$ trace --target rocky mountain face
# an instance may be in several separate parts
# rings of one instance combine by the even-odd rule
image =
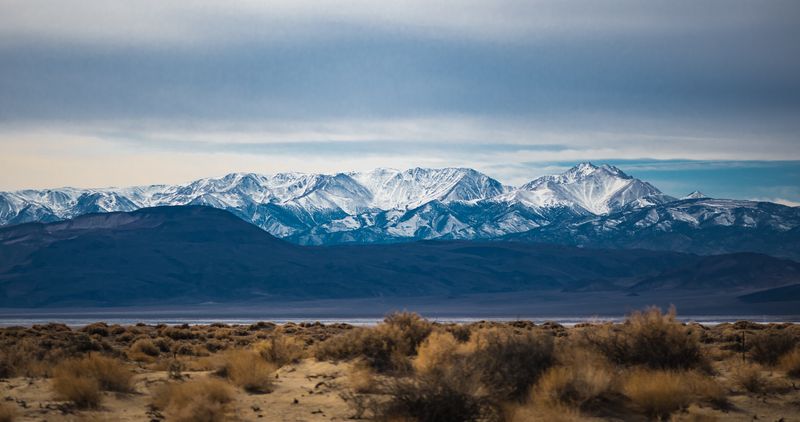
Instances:
[[[800,209],[770,203],[711,199],[697,191],[679,200],[664,194],[651,184],[632,177],[613,166],[582,163],[561,174],[540,177],[518,187],[509,187],[475,170],[462,168],[393,170],[379,169],[362,173],[317,174],[287,173],[268,175],[234,173],[220,178],[206,178],[182,185],[157,185],[126,188],[26,190],[0,193],[0,226],[30,222],[53,222],[89,213],[133,210],[156,206],[203,205],[226,210],[278,237],[303,245],[325,245],[341,243],[383,243],[429,239],[482,239],[509,238],[572,244],[581,246],[640,247],[710,253],[744,250],[794,257],[800,252],[784,251],[797,242],[800,219]],[[747,240],[758,247],[743,246],[735,248],[732,236]],[[785,246],[774,244],[775,239],[783,240]]]

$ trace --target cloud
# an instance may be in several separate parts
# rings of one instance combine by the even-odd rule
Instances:
[[[9,0],[0,5],[3,16],[0,37],[5,42],[17,42],[21,39],[51,41],[55,40],[96,45],[145,45],[150,47],[177,46],[197,47],[256,39],[266,42],[280,42],[295,39],[340,36],[342,27],[353,27],[368,31],[387,28],[428,37],[447,37],[503,40],[615,34],[663,34],[669,32],[690,32],[720,28],[738,28],[756,22],[774,27],[792,25],[798,9],[793,1],[762,2],[710,0],[699,2],[657,0],[646,2],[623,0],[600,2],[590,1],[454,0],[386,2],[363,0],[327,1],[305,0],[275,0],[271,1],[235,0],[221,2],[206,0],[141,1],[113,0]]]
[[[181,122],[111,123],[21,126],[0,130],[0,165],[6,170],[0,174],[0,189],[53,186],[63,184],[82,186],[100,186],[109,184],[172,183],[236,171],[271,173],[283,171],[331,172],[371,169],[375,167],[472,167],[491,175],[505,183],[519,185],[540,175],[558,172],[580,161],[611,162],[638,176],[653,177],[677,195],[705,187],[699,182],[710,172],[729,174],[723,180],[740,183],[728,173],[749,174],[756,172],[772,175],[787,173],[786,162],[725,162],[745,156],[752,160],[800,159],[800,153],[789,144],[756,142],[747,137],[701,138],[659,133],[579,131],[569,132],[525,122],[505,120],[458,119],[286,122],[225,126],[198,124],[191,128]],[[776,190],[769,195],[793,198],[794,192]],[[685,174],[688,180],[670,185],[670,180]]]
[[[769,198],[767,199],[758,199],[761,200],[776,203],[783,205],[785,205],[791,207],[800,207],[800,201],[795,201],[783,198]]]
[[[692,180],[675,182],[675,174],[711,167],[730,178],[722,167],[748,160],[799,160],[800,104],[800,5],[795,1],[758,2],[734,0],[680,1],[587,0],[495,1],[461,0],[385,2],[361,0],[331,1],[301,0],[249,1],[8,0],[0,3],[0,168],[0,188],[73,184],[85,186],[182,181],[232,171],[339,171],[381,166],[469,166],[515,185],[581,160],[621,161],[638,173],[672,172],[656,176],[680,193]],[[794,193],[752,192],[747,195],[794,199]]]

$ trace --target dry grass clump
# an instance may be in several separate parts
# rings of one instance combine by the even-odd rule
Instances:
[[[319,360],[331,359],[335,360],[361,358],[371,367],[378,372],[404,372],[411,368],[409,357],[415,355],[419,345],[432,332],[432,324],[415,314],[411,313],[395,313],[386,317],[384,322],[373,328],[359,328],[351,330],[342,335],[331,338],[317,346],[315,350],[315,357]]]
[[[454,336],[448,331],[434,331],[420,344],[416,357],[413,361],[413,367],[416,372],[422,374],[433,373],[441,370],[454,362],[458,359],[457,355],[464,353],[466,348],[464,344],[458,342]]]
[[[160,349],[150,338],[143,338],[135,341],[131,346],[127,354],[129,359],[139,362],[153,362],[160,354]]]
[[[529,331],[519,332],[509,329],[490,329],[476,332],[468,344],[469,352],[465,359],[465,373],[475,374],[496,400],[520,400],[526,396],[530,388],[538,379],[554,362],[554,350],[552,337],[544,334],[536,334]]]
[[[216,372],[217,375],[230,379],[236,385],[251,393],[265,393],[271,391],[273,384],[275,370],[277,369],[274,365],[266,361],[260,356],[258,352],[250,350],[234,350],[224,354],[222,366]]]
[[[670,371],[655,371],[637,370],[630,374],[625,381],[623,387],[624,394],[630,399],[632,403],[646,415],[653,418],[667,419],[672,413],[688,406],[692,401],[693,393],[686,379],[686,373],[681,373]]]
[[[348,372],[348,385],[355,393],[371,393],[375,391],[377,383],[376,377],[372,369],[367,365],[362,362],[358,362],[352,366]]]
[[[52,387],[56,395],[56,399],[73,402],[77,408],[95,408],[99,406],[102,397],[99,383],[96,379],[88,377],[80,377],[72,375],[62,374],[56,372],[53,381]]]
[[[197,334],[190,330],[188,326],[180,326],[178,327],[168,327],[164,328],[161,332],[162,335],[168,337],[173,340],[184,340],[193,339],[197,338]]]
[[[331,338],[317,345],[314,351],[317,360],[346,360],[360,358],[373,369],[380,372],[388,372],[404,368],[406,358],[399,353],[396,339],[377,327],[375,328],[356,328],[342,335]]]
[[[789,377],[800,378],[800,348],[796,348],[790,352],[785,354],[780,360],[780,365],[781,369],[785,371]]]
[[[697,400],[707,403],[718,409],[726,410],[730,407],[730,403],[728,399],[728,390],[713,378],[707,375],[694,372],[687,373],[687,383],[690,389]]]
[[[115,359],[99,355],[93,354],[82,358],[65,360],[54,369],[53,390],[60,399],[72,401],[79,407],[95,407],[100,403],[100,390],[123,392],[133,391],[131,381],[133,376],[132,372],[123,364]]]
[[[98,322],[96,323],[90,324],[84,327],[80,330],[91,335],[98,335],[102,337],[105,337],[109,335],[109,328],[107,324],[102,322]]]
[[[233,401],[234,393],[229,385],[219,380],[209,378],[182,383],[169,383],[156,390],[153,399],[153,407],[165,412],[171,420],[178,422],[214,422],[226,420],[226,415],[229,403]]]
[[[762,374],[762,366],[754,364],[741,364],[734,368],[731,373],[731,380],[733,381],[734,385],[750,393],[761,393],[767,390],[769,383],[766,377]]]
[[[754,361],[763,365],[774,366],[778,364],[783,355],[787,354],[793,350],[797,342],[794,336],[784,331],[773,331],[761,332],[749,340],[750,348],[749,352],[750,356]]]
[[[295,363],[305,357],[305,352],[304,348],[305,344],[302,340],[296,337],[280,334],[272,336],[266,340],[261,342],[256,345],[256,349],[263,359],[280,367],[284,366],[290,363]]]
[[[432,332],[433,326],[431,323],[415,313],[403,312],[397,312],[388,315],[384,320],[383,327],[388,331],[394,332],[396,336],[399,340],[400,352],[407,356],[415,354],[418,347],[427,337]]]
[[[17,409],[8,404],[4,402],[0,402],[0,422],[13,422],[18,415]]]
[[[14,341],[11,347],[7,347],[0,351],[0,378],[7,378],[17,376],[40,376],[47,373],[47,366],[43,361],[48,359],[42,351],[40,345],[31,338],[21,338]]]
[[[676,320],[675,308],[673,306],[666,315],[657,308],[651,308],[643,312],[636,312],[630,315],[621,327],[606,326],[605,329],[587,333],[586,340],[613,362],[624,365],[644,365],[654,369],[691,369],[701,367],[707,364],[702,351],[697,330],[683,324]]]
[[[136,352],[142,353],[146,355],[155,357],[160,354],[160,350],[151,339],[147,338],[143,338],[135,341],[131,346],[131,351]]]
[[[607,365],[595,360],[584,363],[576,363],[572,365],[553,367],[544,373],[531,393],[533,401],[552,408],[564,407],[581,409],[595,399],[612,391],[615,378],[613,370]]]

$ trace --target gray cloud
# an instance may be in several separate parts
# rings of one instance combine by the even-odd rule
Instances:
[[[370,155],[369,165],[461,165],[498,170],[508,181],[520,181],[554,161],[652,158],[713,160],[800,159],[797,135],[800,129],[800,5],[795,1],[474,1],[435,1],[379,2],[360,0],[325,2],[306,0],[255,2],[85,0],[81,1],[32,0],[0,2],[0,165],[11,169],[12,159],[34,166],[51,166],[55,160],[75,160],[95,155],[124,161],[119,152],[147,152],[157,164],[183,160],[202,167],[224,154],[230,170],[296,165],[300,170],[333,169],[326,156]],[[77,181],[108,178],[106,167],[97,166],[95,177],[87,172]],[[159,169],[165,179],[195,177],[194,169],[178,174]],[[8,185],[22,185],[28,174],[6,176]],[[116,180],[132,177],[137,166],[131,161],[130,170]],[[56,173],[40,180],[59,180]]]

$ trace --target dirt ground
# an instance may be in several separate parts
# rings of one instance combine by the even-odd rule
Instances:
[[[232,420],[247,421],[339,421],[352,420],[353,412],[339,395],[347,381],[347,363],[318,362],[312,359],[305,359],[299,363],[288,365],[278,370],[273,391],[265,394],[251,394],[237,389],[235,401],[231,407],[232,412],[229,416]],[[165,417],[150,407],[151,395],[154,387],[167,381],[167,373],[163,371],[142,371],[136,375],[134,393],[118,393],[104,392],[101,408],[94,410],[77,410],[67,402],[54,401],[50,385],[51,380],[44,378],[14,378],[0,381],[0,394],[9,404],[14,403],[18,409],[18,421],[46,421],[146,421],[161,420]],[[197,379],[210,376],[208,372],[184,372],[186,379]]]
[[[620,324],[585,324],[567,328],[554,323],[534,324],[528,321],[478,322],[467,325],[436,324],[406,313],[374,327],[360,328],[339,324],[274,324],[186,326],[111,326],[99,323],[75,329],[59,324],[0,329],[0,384],[0,422],[25,421],[168,421],[175,417],[169,407],[153,405],[169,388],[219,382],[232,392],[232,400],[223,404],[211,421],[331,421],[366,420],[381,412],[382,405],[397,399],[396,390],[386,387],[399,380],[411,381],[416,386],[399,417],[387,420],[440,420],[413,416],[415,407],[440,406],[463,392],[485,405],[486,391],[506,391],[486,377],[502,372],[504,382],[533,365],[525,358],[547,349],[550,357],[543,369],[558,374],[557,368],[584,368],[545,384],[541,373],[529,384],[532,394],[519,397],[506,396],[491,403],[508,422],[545,421],[648,421],[647,398],[636,400],[637,391],[631,389],[637,371],[645,371],[645,380],[668,375],[680,377],[680,388],[672,390],[657,383],[658,400],[670,401],[670,390],[693,397],[665,413],[671,421],[800,421],[800,325],[741,322],[707,327],[675,321],[672,314],[649,313]],[[108,362],[128,380],[124,389],[103,388],[96,408],[79,408],[76,401],[60,401],[54,387],[60,369],[79,358],[98,364]],[[268,380],[266,392],[254,392],[225,367],[238,359],[245,365],[259,363],[270,368],[258,377]],[[647,362],[635,360],[641,354],[665,360],[672,351],[695,351],[701,355],[690,368],[681,360],[659,368],[647,367]],[[505,345],[495,351],[501,353],[524,346],[525,356],[476,360],[490,344]],[[752,389],[743,380],[743,368],[750,368],[752,379],[759,379],[760,386]],[[633,349],[640,337],[665,348],[658,353],[649,346]],[[202,422],[205,408],[191,405],[195,416],[182,420]],[[537,399],[557,394],[563,402],[541,403]],[[631,349],[638,352],[622,360],[614,353]],[[586,396],[580,403],[573,400],[575,391]],[[401,350],[401,346],[415,337],[415,345]],[[594,371],[595,377],[581,378],[581,373]],[[437,374],[434,384],[424,374]],[[206,397],[190,393],[203,404]],[[497,420],[474,416],[467,420]],[[440,396],[442,391],[456,396]]]

